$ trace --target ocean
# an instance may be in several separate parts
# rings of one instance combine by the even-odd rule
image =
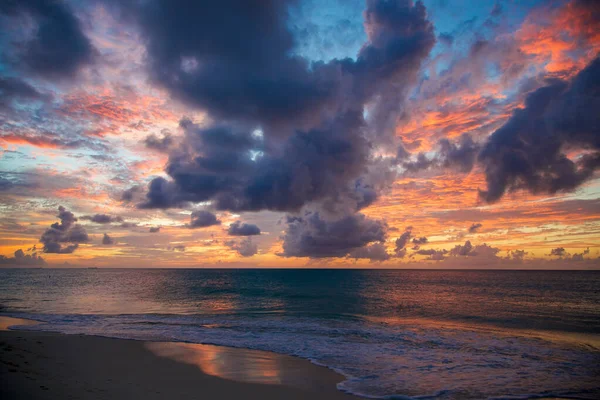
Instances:
[[[337,386],[341,390],[371,398],[396,399],[522,399],[545,398],[600,399],[600,272],[589,271],[330,270],[98,269],[2,269],[0,273],[0,314],[43,321],[24,329],[146,340],[203,343],[264,350],[297,356],[338,371],[347,378]]]

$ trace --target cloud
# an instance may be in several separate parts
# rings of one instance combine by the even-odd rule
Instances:
[[[393,128],[422,63],[435,43],[435,34],[421,2],[372,0],[366,1],[365,28],[368,38],[354,59],[334,59],[327,62],[312,62],[294,53],[294,40],[288,26],[286,1],[253,2],[232,0],[216,3],[191,2],[185,7],[166,0],[157,0],[150,6],[144,4],[132,11],[147,41],[147,52],[152,79],[181,101],[207,112],[208,116],[201,125],[184,118],[180,123],[181,141],[170,148],[166,172],[170,178],[157,177],[150,182],[145,200],[137,206],[144,208],[188,207],[190,203],[210,202],[217,209],[237,212],[267,210],[297,213],[309,208],[320,212],[289,225],[285,255],[324,256],[328,254],[345,254],[371,242],[353,238],[346,244],[341,237],[331,242],[332,250],[324,250],[317,242],[326,241],[325,237],[314,237],[314,247],[296,242],[296,235],[318,234],[316,218],[333,230],[340,221],[354,221],[359,229],[370,222],[357,212],[376,201],[380,193],[392,184],[396,173],[393,157],[382,157],[376,150],[389,147],[397,148],[397,139]],[[244,31],[243,41],[236,32]]]
[[[479,160],[485,168],[487,189],[479,193],[485,201],[492,203],[499,200],[506,192],[523,189],[533,193],[553,193],[573,190],[592,177],[593,173],[600,165],[600,136],[598,132],[600,121],[600,58],[596,58],[570,82],[555,79],[549,81],[547,85],[532,92],[525,98],[525,107],[516,109],[510,119],[490,136],[479,155]],[[565,153],[579,150],[586,153],[573,160]]]
[[[448,251],[444,249],[440,250],[432,249],[423,249],[415,251],[415,254],[428,256],[427,259],[429,260],[440,261],[445,259],[448,252]]]
[[[587,248],[581,253],[576,253],[572,255],[571,260],[574,261],[583,261],[585,260],[584,256],[589,254],[589,248]]]
[[[254,255],[258,252],[258,248],[256,244],[252,242],[251,238],[247,237],[238,241],[230,240],[223,243],[232,249],[237,251],[241,256],[246,257],[250,257]]]
[[[457,257],[461,256],[466,257],[474,257],[495,258],[500,250],[499,248],[492,247],[484,243],[484,244],[473,246],[470,241],[466,241],[464,245],[457,245],[448,252],[449,255]]]
[[[410,173],[414,173],[433,168],[439,168],[454,169],[460,172],[465,173],[470,172],[473,168],[480,150],[480,145],[474,141],[472,137],[468,134],[464,134],[455,142],[445,138],[438,141],[436,151],[434,157],[428,157],[427,154],[422,152],[417,154],[415,159],[411,161],[406,161],[401,165]],[[409,158],[405,155],[403,159]]]
[[[43,266],[47,264],[45,260],[40,256],[38,256],[35,247],[30,251],[34,251],[30,254],[26,254],[21,248],[14,252],[14,257],[8,257],[0,254],[0,265],[30,266]]]
[[[516,250],[508,252],[508,253],[506,258],[510,260],[511,258],[513,261],[517,261],[519,262],[523,261],[525,257],[525,256],[529,253],[524,250]]]
[[[478,231],[483,225],[480,223],[474,223],[468,228],[468,232],[470,233],[474,233],[478,232]]]
[[[385,261],[391,258],[389,254],[388,254],[384,244],[382,243],[372,243],[372,244],[359,248],[349,253],[349,258],[362,259],[368,259],[372,262],[381,261]]]
[[[88,220],[95,223],[99,224],[103,224],[116,223],[116,222],[121,223],[123,222],[123,218],[119,216],[113,216],[105,214],[97,214],[93,215],[88,215],[80,217],[81,220]]]
[[[102,244],[105,245],[111,245],[115,244],[115,242],[114,238],[113,238],[106,233],[104,233],[102,240]]]
[[[158,137],[157,135],[153,134],[148,135],[144,140],[144,143],[147,148],[155,150],[162,152],[167,152],[174,142],[173,136],[169,132],[165,132],[162,137]]]
[[[79,244],[88,242],[89,238],[83,226],[76,224],[77,220],[73,214],[60,205],[58,209],[59,213],[57,216],[60,220],[60,223],[54,223],[41,235],[40,242],[44,244],[43,252],[48,253],[55,253],[66,254],[74,252],[78,248]]]
[[[140,185],[135,185],[128,189],[127,189],[123,192],[121,196],[121,200],[125,202],[129,202],[133,201],[136,194],[144,190],[143,189]]]
[[[360,213],[346,216],[340,219],[329,220],[325,219],[317,212],[312,212],[300,217],[288,217],[288,226],[283,239],[283,257],[309,257],[313,258],[332,257],[343,257],[355,250],[375,242],[383,242],[386,236],[387,226],[383,221],[373,220]]]
[[[428,243],[428,241],[427,237],[423,237],[417,238],[416,237],[412,239],[413,246],[413,250],[417,250],[419,249],[421,245]]]
[[[8,109],[14,99],[21,101],[26,100],[33,101],[37,100],[46,101],[51,97],[41,93],[34,87],[25,81],[21,79],[13,77],[6,77],[0,76],[0,110]]]
[[[571,255],[570,253],[566,251],[564,247],[558,247],[551,250],[549,256],[559,257],[560,259],[568,261],[583,261],[585,260],[584,256],[589,254],[590,251],[588,247],[580,253],[575,253]]]
[[[236,221],[230,225],[227,231],[229,235],[236,236],[245,236],[260,235],[261,231],[259,227],[253,224],[243,223],[240,221]]]
[[[397,257],[403,258],[406,254],[406,248],[405,248],[409,241],[412,236],[412,227],[407,227],[405,231],[401,236],[396,239],[395,244],[395,253]]]
[[[364,197],[354,188],[362,188],[356,182],[365,169],[368,158],[368,146],[361,132],[361,117],[355,112],[332,122],[326,129],[316,129],[306,132],[298,132],[290,137],[283,146],[282,154],[268,154],[263,152],[264,145],[261,140],[253,139],[251,131],[236,131],[234,127],[225,126],[204,128],[183,121],[182,126],[185,133],[181,147],[171,152],[167,171],[174,181],[168,181],[161,177],[154,179],[150,184],[146,202],[141,204],[141,208],[166,208],[184,205],[188,202],[214,201],[217,209],[240,211],[256,211],[264,209],[283,211],[296,211],[309,202],[327,199],[351,198],[355,210]]]
[[[208,211],[204,210],[200,210],[198,211],[194,211],[191,215],[191,220],[189,224],[186,224],[186,227],[191,228],[200,228],[212,226],[221,224],[221,221],[217,219],[216,215]]]
[[[160,226],[155,226],[157,227],[150,227],[149,230],[150,233],[157,233],[159,232],[161,228]]]
[[[566,248],[560,247],[552,249],[549,255],[552,256],[562,257],[568,254],[565,249]]]
[[[0,13],[12,18],[20,18],[29,17],[35,23],[35,31],[31,38],[19,42],[20,38],[14,38],[17,44],[13,44],[14,48],[9,47],[11,51],[4,54],[8,61],[19,67],[24,66],[35,73],[48,78],[63,78],[72,77],[83,66],[93,62],[94,48],[82,31],[79,21],[73,14],[68,5],[64,1],[44,0],[19,0],[0,3]]]

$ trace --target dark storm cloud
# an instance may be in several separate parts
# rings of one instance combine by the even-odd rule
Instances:
[[[6,61],[13,63],[18,67],[24,66],[36,73],[49,78],[64,78],[71,77],[78,71],[80,67],[92,61],[94,50],[89,40],[83,33],[79,22],[65,2],[56,0],[6,0],[0,3],[0,13],[10,17],[19,18],[29,17],[34,22],[36,29],[35,33],[31,39],[25,42],[18,43],[10,53],[5,53]]]
[[[45,260],[40,256],[38,256],[34,248],[32,254],[27,254],[21,249],[16,250],[13,255],[15,256],[11,257],[0,255],[0,265],[28,266],[42,266],[47,264]]]
[[[73,214],[62,206],[58,207],[59,214],[56,216],[60,219],[60,223],[54,223],[41,235],[40,242],[44,244],[43,252],[48,253],[59,253],[64,254],[71,253],[77,249],[80,243],[85,243],[90,240],[83,226],[76,224],[77,220]]]
[[[409,0],[399,1],[368,0],[365,15],[366,23],[369,27],[370,42],[361,49],[356,61],[348,59],[312,63],[302,57],[293,55],[295,41],[287,25],[288,6],[296,1],[229,0],[210,2],[154,0],[137,4],[133,11],[147,41],[151,77],[181,99],[208,111],[212,116],[221,119],[253,122],[271,126],[288,126],[291,122],[298,123],[322,113],[339,112],[342,101],[355,100],[361,103],[388,84],[402,81],[413,73],[434,44],[433,28],[426,18],[425,9],[421,3],[414,5]],[[341,94],[350,94],[352,98],[343,99]],[[245,33],[240,41],[239,31]]]
[[[141,24],[149,39],[148,46],[154,77],[176,95],[202,107],[218,120],[225,117],[231,122],[198,127],[190,123],[181,123],[186,133],[182,147],[172,151],[167,171],[174,181],[174,187],[159,181],[153,182],[143,207],[163,208],[182,204],[186,201],[216,200],[218,208],[242,211],[266,209],[294,212],[309,202],[330,198],[354,196],[353,184],[368,167],[371,146],[364,129],[363,107],[376,93],[381,99],[383,89],[396,85],[406,86],[433,44],[433,30],[420,3],[414,6],[408,1],[368,1],[366,14],[371,38],[355,59],[335,60],[328,63],[311,63],[300,57],[289,55],[294,43],[286,25],[286,3],[281,1],[253,2],[228,0],[214,4],[193,2],[188,8],[165,1],[156,1],[141,10]],[[259,142],[251,134],[256,127],[262,127],[264,140]],[[239,41],[239,29],[245,31],[244,40]],[[176,194],[167,197],[166,190]]]
[[[487,189],[479,194],[486,202],[496,202],[508,191],[524,189],[534,193],[553,193],[573,190],[589,179],[600,165],[600,83],[600,58],[596,58],[569,83],[561,80],[552,80],[545,86],[529,94],[525,100],[525,107],[515,111],[507,123],[492,134],[478,156],[485,169]],[[567,153],[574,150],[584,150],[588,153],[574,160],[567,157]]]
[[[123,218],[119,216],[113,216],[105,214],[94,214],[96,215],[91,215],[81,216],[80,219],[83,220],[88,220],[95,223],[100,224],[107,224],[115,222],[117,223],[121,223],[123,222]]]
[[[315,212],[301,217],[292,217],[288,219],[288,227],[284,236],[283,251],[283,256],[290,257],[311,257],[315,258],[326,257],[342,257],[347,255],[352,251],[375,242],[383,242],[386,236],[387,226],[383,221],[372,220],[360,213],[349,215],[340,219],[329,221],[321,217],[319,213]]]
[[[482,226],[482,224],[480,223],[474,223],[468,228],[468,232],[471,233],[476,233]]]
[[[238,241],[233,240],[225,241],[224,244],[234,250],[238,252],[241,256],[246,257],[250,257],[254,255],[258,252],[258,248],[256,244],[252,242],[251,238],[249,237]]]
[[[261,141],[253,139],[250,132],[237,132],[234,127],[219,126],[203,129],[193,124],[181,123],[185,133],[184,144],[178,149],[171,152],[167,171],[174,181],[168,181],[163,178],[156,178],[150,184],[146,202],[141,204],[141,208],[166,208],[184,204],[189,201],[198,202],[213,200],[218,209],[241,211],[268,209],[282,211],[296,211],[309,202],[326,198],[347,197],[353,189],[360,173],[365,171],[369,156],[367,142],[361,134],[362,118],[356,112],[339,117],[325,129],[315,129],[305,132],[298,132],[290,137],[279,154],[262,153]],[[257,154],[254,160],[252,150]]]
[[[230,225],[227,231],[229,235],[236,236],[245,236],[260,235],[261,231],[259,227],[253,224],[243,223],[240,221],[236,221]]]
[[[105,245],[110,245],[115,244],[115,239],[108,235],[109,234],[104,233],[102,240],[102,244]]]
[[[186,207],[189,203],[210,202],[217,210],[244,211],[266,210],[296,212],[305,207],[321,211],[290,225],[284,240],[284,255],[321,257],[343,255],[385,236],[384,224],[354,213],[376,201],[379,193],[395,178],[395,164],[390,160],[374,156],[374,148],[398,146],[393,129],[409,87],[415,80],[421,64],[435,43],[435,36],[422,3],[405,0],[368,0],[364,15],[368,39],[355,58],[315,63],[293,53],[294,39],[288,28],[287,11],[290,1],[226,0],[219,2],[176,2],[156,0],[136,4],[132,10],[146,38],[150,73],[154,81],[168,89],[173,96],[207,111],[210,117],[203,126],[186,119],[181,121],[182,141],[171,148],[166,171],[171,179],[154,178],[139,208]],[[358,229],[345,240],[336,229],[348,223]],[[379,226],[379,233],[373,237],[362,230]],[[333,230],[333,238],[323,233]]]
[[[216,215],[208,211],[204,210],[200,210],[198,211],[194,211],[191,215],[190,223],[185,226],[191,228],[199,228],[212,226],[221,224],[221,221],[217,219]]]

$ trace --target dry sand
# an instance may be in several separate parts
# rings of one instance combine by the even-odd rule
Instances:
[[[0,399],[109,399],[113,400],[150,399],[270,399],[351,400],[359,398],[339,392],[335,387],[344,377],[332,371],[301,359],[267,352],[201,345],[147,342],[78,335],[66,335],[54,333],[6,330],[0,332]],[[23,325],[23,321],[10,321],[0,316],[0,329],[13,325]]]

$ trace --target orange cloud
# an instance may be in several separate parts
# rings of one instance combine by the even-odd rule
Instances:
[[[535,57],[537,62],[545,65],[545,70],[557,77],[566,78],[573,76],[590,62],[600,52],[600,20],[594,14],[594,9],[598,6],[592,2],[572,1],[563,7],[557,8],[550,6],[539,8],[531,13],[516,33],[516,39],[520,48],[524,53]]]

